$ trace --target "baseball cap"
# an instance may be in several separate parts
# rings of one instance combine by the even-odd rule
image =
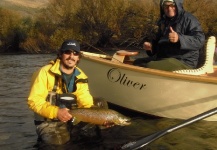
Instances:
[[[174,0],[163,0],[161,5],[163,6],[164,2],[173,2],[174,4]]]
[[[62,52],[69,50],[74,50],[78,52],[80,52],[80,44],[75,40],[65,40],[62,44],[60,50]]]

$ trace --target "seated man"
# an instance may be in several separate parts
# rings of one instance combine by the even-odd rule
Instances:
[[[144,42],[144,48],[149,56],[148,58],[140,58],[135,60],[133,64],[139,66],[156,69],[168,71],[172,71],[182,69],[192,69],[196,68],[198,64],[199,54],[200,50],[203,48],[205,41],[205,36],[203,32],[200,24],[198,20],[191,14],[187,12],[183,9],[183,5],[182,0],[161,0],[160,5],[160,12],[161,16],[158,25],[159,29],[155,40],[152,41],[152,43]]]

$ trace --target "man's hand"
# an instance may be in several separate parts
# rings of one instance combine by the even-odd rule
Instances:
[[[179,38],[177,32],[174,31],[172,27],[170,27],[169,40],[171,43],[175,43],[179,41]]]
[[[143,47],[145,50],[150,51],[152,50],[152,44],[149,42],[144,42]]]
[[[65,122],[69,121],[72,117],[71,114],[69,114],[68,110],[70,109],[64,108],[59,108],[57,115],[57,117],[60,121]]]

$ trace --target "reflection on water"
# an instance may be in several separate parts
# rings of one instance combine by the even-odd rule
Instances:
[[[33,122],[33,113],[28,108],[26,102],[30,84],[31,75],[35,70],[48,63],[52,59],[56,56],[51,54],[43,55],[39,54],[37,55],[0,55],[0,97],[0,148],[4,150],[11,149],[37,149],[33,147],[36,143],[37,139]],[[133,122],[130,126],[122,127],[118,126],[108,129],[102,130],[102,136],[101,140],[88,142],[90,140],[81,141],[77,143],[73,142],[65,147],[59,149],[110,149],[118,145],[164,129],[180,123],[180,120],[160,118],[152,118],[138,114],[110,105],[111,108],[131,117]],[[217,138],[217,122],[211,122],[201,121],[171,133],[155,141],[142,149],[157,150],[184,150],[188,149],[195,150],[216,150],[217,148],[216,142]],[[58,147],[46,146],[45,149],[56,149]]]

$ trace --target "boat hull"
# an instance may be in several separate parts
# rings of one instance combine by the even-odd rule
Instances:
[[[168,72],[145,68],[137,67],[131,65],[116,63],[100,58],[84,56],[78,66],[87,74],[89,81],[90,91],[93,96],[102,98],[108,102],[140,112],[157,116],[169,118],[186,119],[194,116],[216,107],[217,107],[217,83],[216,79],[206,79],[209,77],[205,77],[186,75],[180,75],[176,73]],[[212,121],[217,121],[217,115],[213,115],[205,120]]]

